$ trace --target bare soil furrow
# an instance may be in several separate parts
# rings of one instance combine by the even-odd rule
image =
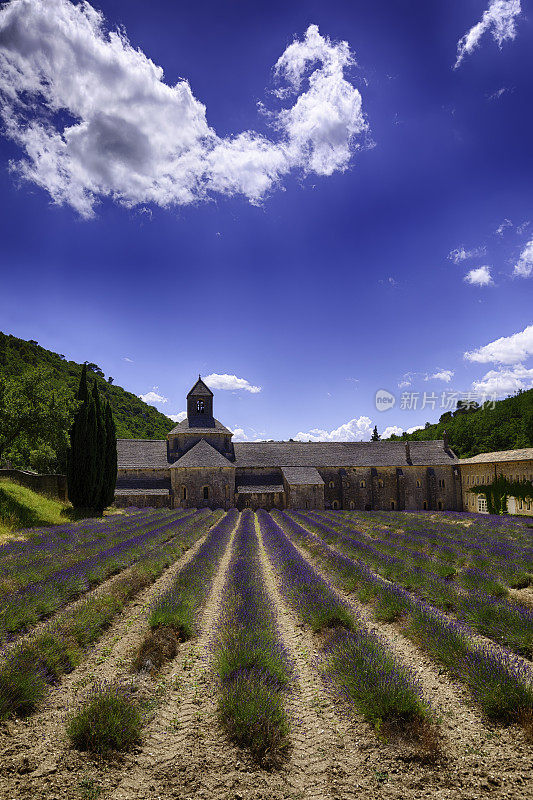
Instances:
[[[63,798],[80,798],[78,783],[85,780],[88,773],[95,775],[96,785],[106,789],[119,782],[127,755],[111,764],[100,762],[85,754],[73,750],[66,741],[64,730],[65,713],[77,704],[91,687],[109,681],[130,684],[145,696],[154,696],[154,703],[164,690],[164,684],[154,685],[154,681],[146,676],[130,676],[132,658],[147,629],[147,616],[151,601],[170,585],[181,568],[193,558],[206,537],[206,533],[152,584],[127,604],[110,627],[86,655],[82,663],[71,673],[65,676],[57,687],[51,689],[39,712],[26,720],[9,721],[0,727],[0,798],[34,798],[36,790],[42,787],[43,781],[48,784],[52,799],[54,790]]]
[[[356,798],[361,788],[369,789],[372,784],[371,776],[365,768],[364,755],[355,745],[349,723],[336,714],[330,698],[324,690],[324,685],[316,666],[317,654],[311,633],[303,627],[281,597],[274,572],[267,556],[258,525],[259,547],[266,585],[274,604],[281,636],[288,653],[295,666],[295,687],[287,699],[287,707],[292,723],[291,738],[293,746],[290,761],[287,766],[287,780],[292,789],[310,800],[320,800],[331,797]]]
[[[452,792],[461,792],[461,797],[475,798],[485,796],[489,791],[493,797],[518,797],[533,792],[533,749],[522,728],[516,726],[504,727],[487,721],[476,707],[468,690],[460,683],[450,678],[449,674],[408,639],[402,631],[401,623],[375,623],[370,608],[360,603],[354,596],[336,588],[337,595],[345,600],[370,628],[378,632],[403,663],[415,671],[421,683],[424,694],[437,713],[442,737],[442,759],[435,768],[417,764],[414,771],[412,761],[408,774],[403,774],[402,781],[407,796],[416,797],[432,796],[438,798],[450,797]],[[335,577],[318,565],[318,560],[293,541],[300,552],[314,567],[317,572],[333,583]],[[414,772],[420,773],[413,784]],[[382,773],[387,769],[383,763],[380,769]],[[405,756],[399,751],[400,759]]]

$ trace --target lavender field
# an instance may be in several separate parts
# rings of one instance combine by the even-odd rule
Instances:
[[[27,532],[28,537],[0,547],[0,798],[28,798],[46,786],[46,797],[229,797],[238,784],[240,797],[356,797],[371,791],[387,797],[449,797],[451,790],[469,796],[521,797],[531,789],[533,715],[533,530],[524,520],[452,513],[293,511],[256,512],[129,510],[126,515]]]

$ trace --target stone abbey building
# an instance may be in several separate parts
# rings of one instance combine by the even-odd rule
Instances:
[[[232,442],[233,433],[213,416],[213,394],[200,377],[187,396],[187,417],[170,431],[165,440],[118,439],[117,505],[182,507],[245,508],[388,509],[462,510],[460,462],[444,440],[419,442],[298,442],[294,441]]]

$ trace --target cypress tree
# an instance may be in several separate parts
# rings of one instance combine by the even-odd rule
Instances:
[[[102,510],[111,505],[114,499],[117,471],[117,455],[116,428],[110,404],[106,401],[104,410],[106,434],[105,460],[103,476],[102,494],[100,503]]]
[[[92,392],[92,398],[94,405],[94,411],[96,430],[93,449],[94,467],[94,479],[92,485],[92,489],[90,507],[101,514],[103,510],[102,501],[102,494],[104,482],[104,472],[106,457],[106,423],[98,388],[97,380],[95,379]]]
[[[68,454],[67,473],[68,494],[70,500],[75,508],[83,506],[84,478],[84,456],[86,447],[88,404],[87,369],[85,363],[82,368],[77,398],[80,404],[75,415],[70,431],[70,449]]]
[[[380,440],[380,436],[378,432],[377,426],[375,426],[371,437],[371,441],[378,441]]]

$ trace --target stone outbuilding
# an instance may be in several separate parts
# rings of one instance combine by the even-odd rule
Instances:
[[[470,458],[459,460],[462,478],[463,506],[465,511],[486,513],[488,509],[486,496],[482,493],[472,492],[471,489],[492,484],[495,479],[502,476],[510,482],[533,483],[533,448],[526,448],[514,450],[483,453]],[[510,514],[533,515],[533,498],[521,499],[510,496],[507,500],[507,509]]]

